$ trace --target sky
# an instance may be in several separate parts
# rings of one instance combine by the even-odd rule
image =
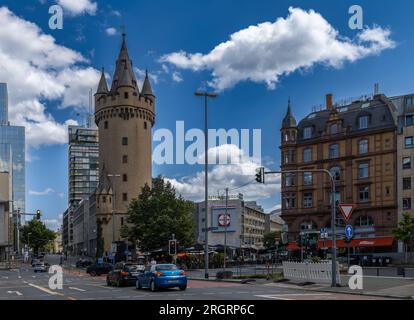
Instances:
[[[261,129],[261,160],[240,150],[240,145],[211,146],[210,152],[228,153],[241,156],[238,163],[210,166],[210,194],[219,194],[228,186],[230,193],[242,192],[247,200],[256,200],[269,212],[280,207],[280,176],[267,177],[266,186],[253,183],[256,168],[262,165],[271,170],[278,170],[280,163],[280,128],[290,96],[294,115],[299,120],[311,112],[314,107],[323,105],[325,93],[333,93],[335,101],[373,93],[374,83],[379,83],[381,92],[391,96],[414,92],[412,77],[414,67],[411,54],[414,50],[412,15],[414,3],[405,0],[385,1],[327,1],[220,0],[201,1],[175,0],[139,1],[67,0],[0,1],[0,82],[7,82],[9,89],[9,110],[11,123],[26,126],[27,153],[26,180],[26,211],[33,212],[40,208],[49,227],[56,229],[67,206],[67,125],[83,122],[80,115],[89,111],[88,92],[97,88],[101,67],[105,68],[106,76],[110,84],[120,46],[120,26],[124,25],[129,52],[134,64],[137,77],[140,81],[148,68],[156,99],[156,123],[153,130],[168,129],[175,133],[176,121],[184,121],[185,131],[194,128],[203,129],[204,119],[202,100],[194,96],[194,91],[201,89],[219,93],[219,97],[209,102],[209,129],[249,129],[251,140],[254,129]],[[153,164],[153,176],[161,175],[168,179],[185,198],[196,201],[203,199],[203,166],[190,164]],[[49,7],[59,5],[63,11],[63,29],[49,29]],[[356,3],[363,9],[363,29],[351,29],[349,8]],[[161,142],[153,141],[153,149]]]

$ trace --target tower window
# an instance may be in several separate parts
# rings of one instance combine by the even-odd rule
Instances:
[[[123,193],[122,196],[123,201],[128,201],[128,194],[127,193]]]
[[[125,225],[124,224],[124,219],[125,218],[121,217],[121,226]]]
[[[127,174],[123,174],[123,181],[125,182],[129,181],[128,180]]]
[[[122,144],[123,146],[127,146],[128,144],[128,138],[127,137],[123,137],[122,140]]]
[[[104,124],[104,129],[108,129],[108,121],[105,121]]]
[[[122,163],[126,164],[127,162],[128,164],[128,156],[127,155],[123,155],[122,159]]]
[[[147,129],[147,123],[148,122],[144,121],[144,129]]]
[[[128,92],[124,92],[124,98],[127,99],[128,99]]]
[[[106,203],[106,196],[103,196],[102,198],[102,202],[105,203]]]

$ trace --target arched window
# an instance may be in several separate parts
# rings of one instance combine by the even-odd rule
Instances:
[[[339,158],[339,145],[337,144],[332,144],[329,148],[329,158],[332,159]]]
[[[364,215],[359,217],[358,217],[356,221],[355,222],[355,226],[360,227],[370,227],[374,226],[374,222],[373,218],[369,216]]]
[[[333,135],[337,134],[338,132],[338,128],[337,124],[332,124],[330,127],[330,134]]]
[[[369,148],[368,144],[368,140],[366,139],[362,139],[364,140],[360,140],[359,145],[359,154],[364,154],[368,153]]]
[[[340,181],[341,179],[341,168],[337,166],[336,166],[334,167],[333,167],[329,170],[333,176],[336,181]]]

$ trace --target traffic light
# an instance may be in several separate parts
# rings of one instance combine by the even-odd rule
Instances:
[[[169,254],[172,255],[176,255],[177,253],[177,242],[174,238],[174,240],[169,240]]]
[[[38,210],[36,212],[36,219],[39,220],[41,219],[41,212],[42,211]]]
[[[265,168],[263,167],[259,167],[261,168],[256,169],[256,180],[258,183],[265,184],[265,171],[264,173]]]

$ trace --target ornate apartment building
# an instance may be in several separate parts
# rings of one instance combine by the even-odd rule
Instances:
[[[111,87],[109,90],[103,71],[95,97],[95,119],[99,132],[99,171],[100,175],[98,187],[96,193],[96,212],[97,222],[102,228],[104,243],[104,251],[109,252],[113,241],[122,240],[120,233],[122,227],[126,222],[126,216],[127,208],[131,200],[138,197],[141,189],[146,183],[152,185],[152,137],[151,130],[155,121],[155,97],[152,91],[148,75],[144,78],[143,88],[139,88],[133,69],[132,61],[129,57],[125,37],[123,33],[121,46]]]
[[[282,217],[288,225],[289,241],[294,243],[301,231],[316,232],[321,228],[327,228],[330,232],[331,222],[331,183],[327,174],[306,172],[306,170],[319,169],[329,170],[335,178],[336,190],[335,198],[339,203],[354,204],[356,208],[348,223],[355,227],[355,238],[361,240],[353,247],[391,247],[396,244],[391,235],[398,223],[397,177],[397,145],[395,105],[381,93],[363,101],[355,101],[348,105],[340,106],[333,104],[332,94],[327,94],[326,99],[326,108],[308,115],[298,123],[292,113],[290,100],[287,113],[283,121],[281,131],[282,140],[280,148],[281,152],[281,170],[305,170],[304,173],[286,174],[282,175]],[[341,215],[337,213],[337,230],[342,233],[346,224]],[[339,240],[339,248],[343,245]],[[295,250],[295,245],[290,246]]]

